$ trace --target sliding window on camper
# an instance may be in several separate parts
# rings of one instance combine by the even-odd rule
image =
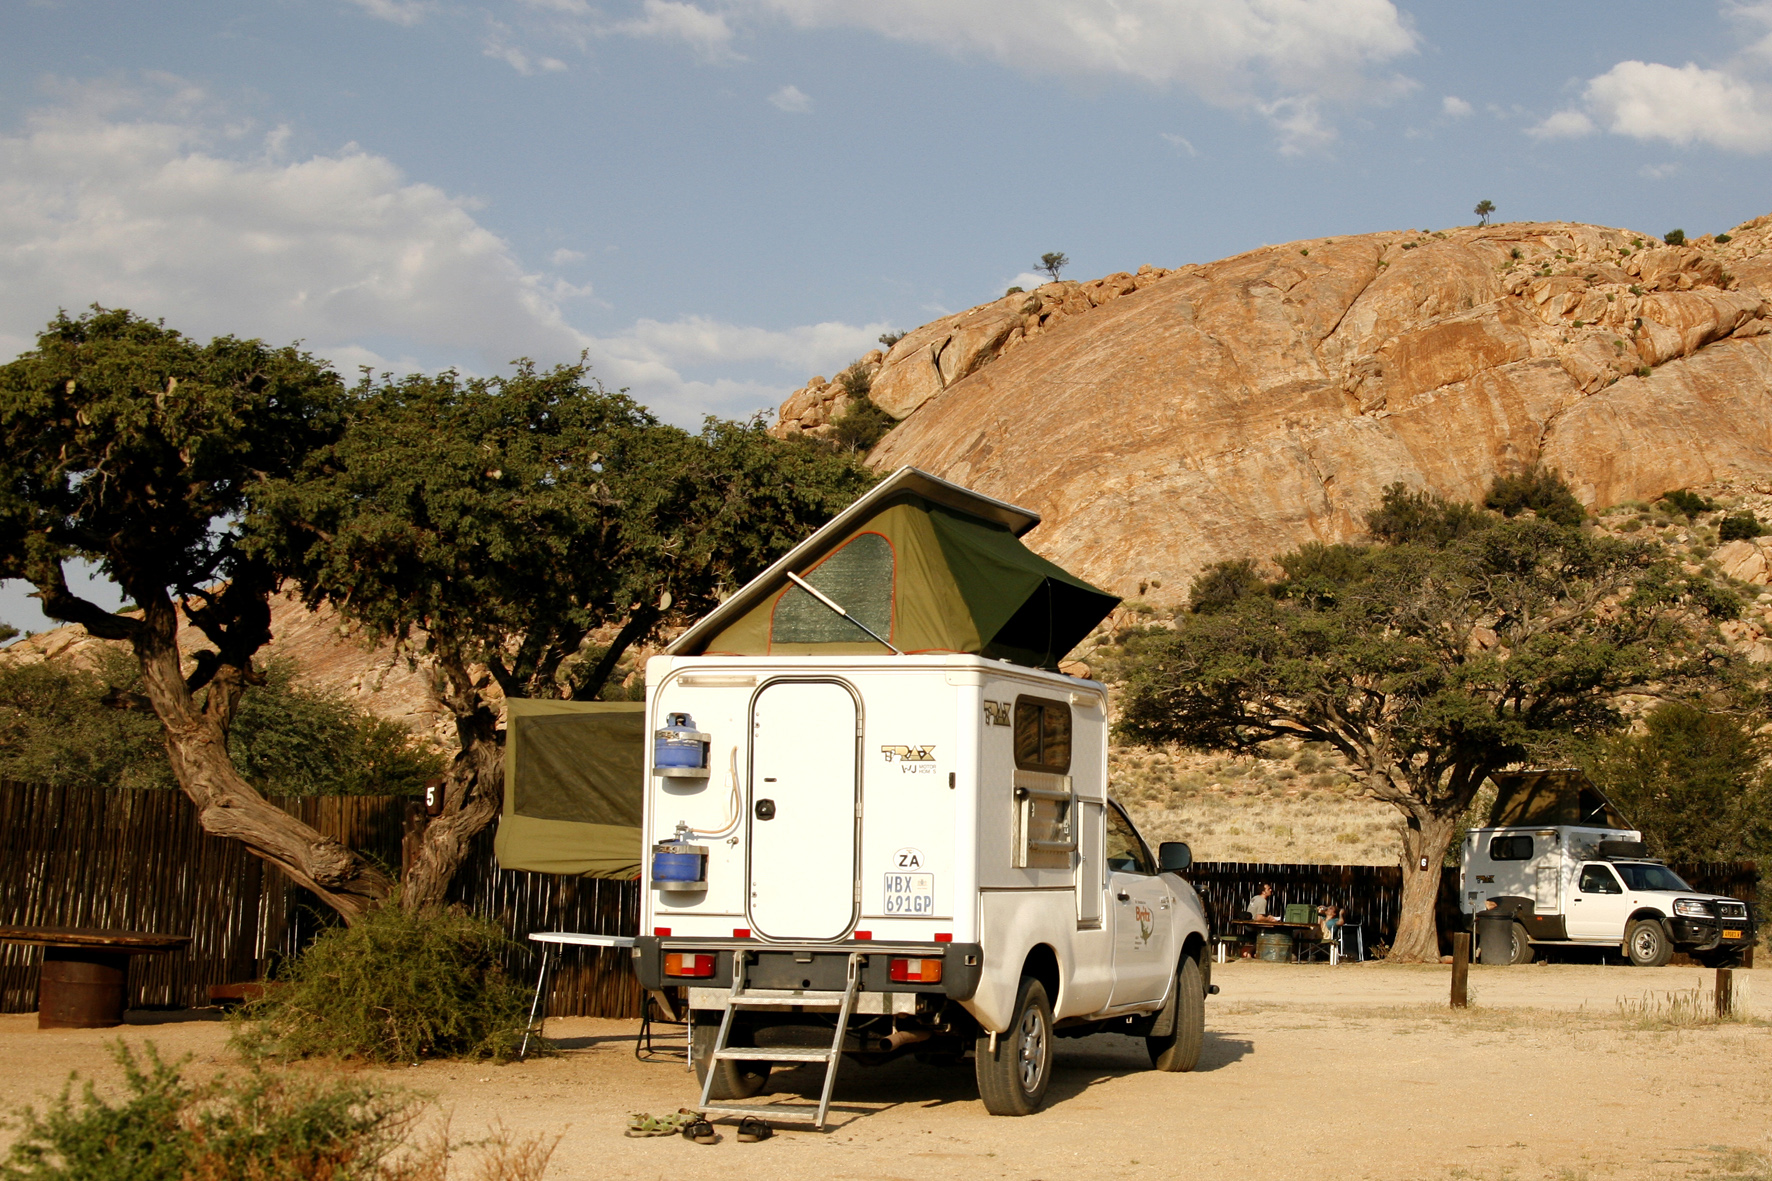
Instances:
[[[1016,867],[1070,869],[1076,846],[1075,809],[1071,778],[1072,719],[1069,704],[1025,695],[1016,699],[1014,725],[1016,838]]]

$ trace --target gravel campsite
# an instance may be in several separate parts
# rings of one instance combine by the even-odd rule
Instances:
[[[1747,1016],[1721,1025],[1693,1017],[1707,1000],[1714,974],[1698,969],[1558,964],[1472,969],[1470,1010],[1447,1009],[1448,968],[1346,963],[1337,967],[1236,962],[1215,966],[1204,1055],[1195,1073],[1166,1074],[1149,1071],[1142,1041],[1108,1034],[1060,1042],[1055,1082],[1045,1110],[1025,1118],[994,1118],[983,1112],[968,1066],[939,1068],[905,1058],[873,1070],[845,1063],[826,1133],[784,1128],[762,1144],[738,1143],[727,1121],[715,1146],[623,1136],[629,1113],[669,1114],[697,1097],[679,1057],[636,1062],[633,1021],[561,1017],[546,1026],[561,1054],[502,1066],[454,1062],[395,1069],[311,1066],[419,1092],[431,1098],[430,1119],[448,1114],[454,1135],[471,1140],[499,1121],[516,1136],[560,1136],[545,1176],[551,1181],[599,1178],[1003,1178],[1044,1181],[1110,1166],[1118,1177],[1513,1179],[1765,1177],[1768,1169],[1772,1034],[1750,970],[1735,973],[1735,992]],[[214,1015],[137,1013],[119,1030],[37,1030],[33,1014],[0,1016],[0,1106],[9,1111],[53,1097],[71,1070],[107,1089],[119,1075],[106,1047],[113,1041],[154,1042],[168,1059],[191,1054],[193,1075],[230,1065],[229,1026]],[[816,1091],[817,1071],[802,1069],[772,1076],[771,1099]]]

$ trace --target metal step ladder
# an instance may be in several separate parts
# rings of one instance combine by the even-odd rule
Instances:
[[[862,953],[851,953],[848,958],[846,988],[842,991],[796,991],[746,988],[746,953],[740,949],[733,956],[733,980],[701,1094],[699,1109],[704,1115],[765,1117],[786,1122],[809,1123],[821,1131],[824,1125],[860,978]],[[818,1108],[786,1104],[749,1104],[733,1101],[709,1102],[714,1076],[713,1064],[723,1060],[801,1064],[824,1063],[825,1074]],[[737,1009],[779,1007],[785,1005],[837,1011],[836,1025],[829,1049],[735,1047],[728,1045]]]

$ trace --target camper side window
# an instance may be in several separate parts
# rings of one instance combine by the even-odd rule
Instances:
[[[1533,838],[1528,835],[1512,835],[1492,838],[1489,848],[1489,856],[1491,861],[1530,861],[1533,856]]]
[[[1072,727],[1069,704],[1024,696],[1016,699],[1014,728],[1015,760],[1018,769],[1062,775],[1069,773],[1071,759]]]

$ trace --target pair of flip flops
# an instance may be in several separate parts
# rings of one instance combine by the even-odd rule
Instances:
[[[771,1137],[774,1133],[766,1122],[756,1117],[744,1117],[739,1123],[736,1134],[737,1140],[742,1143],[756,1143]],[[683,1128],[682,1136],[698,1144],[710,1145],[718,1142],[719,1138],[711,1123],[705,1119],[699,1119]]]
[[[630,1115],[626,1132],[627,1137],[650,1137],[679,1135],[687,1127],[701,1120],[700,1113],[681,1108],[677,1113],[660,1117],[638,1114]]]

